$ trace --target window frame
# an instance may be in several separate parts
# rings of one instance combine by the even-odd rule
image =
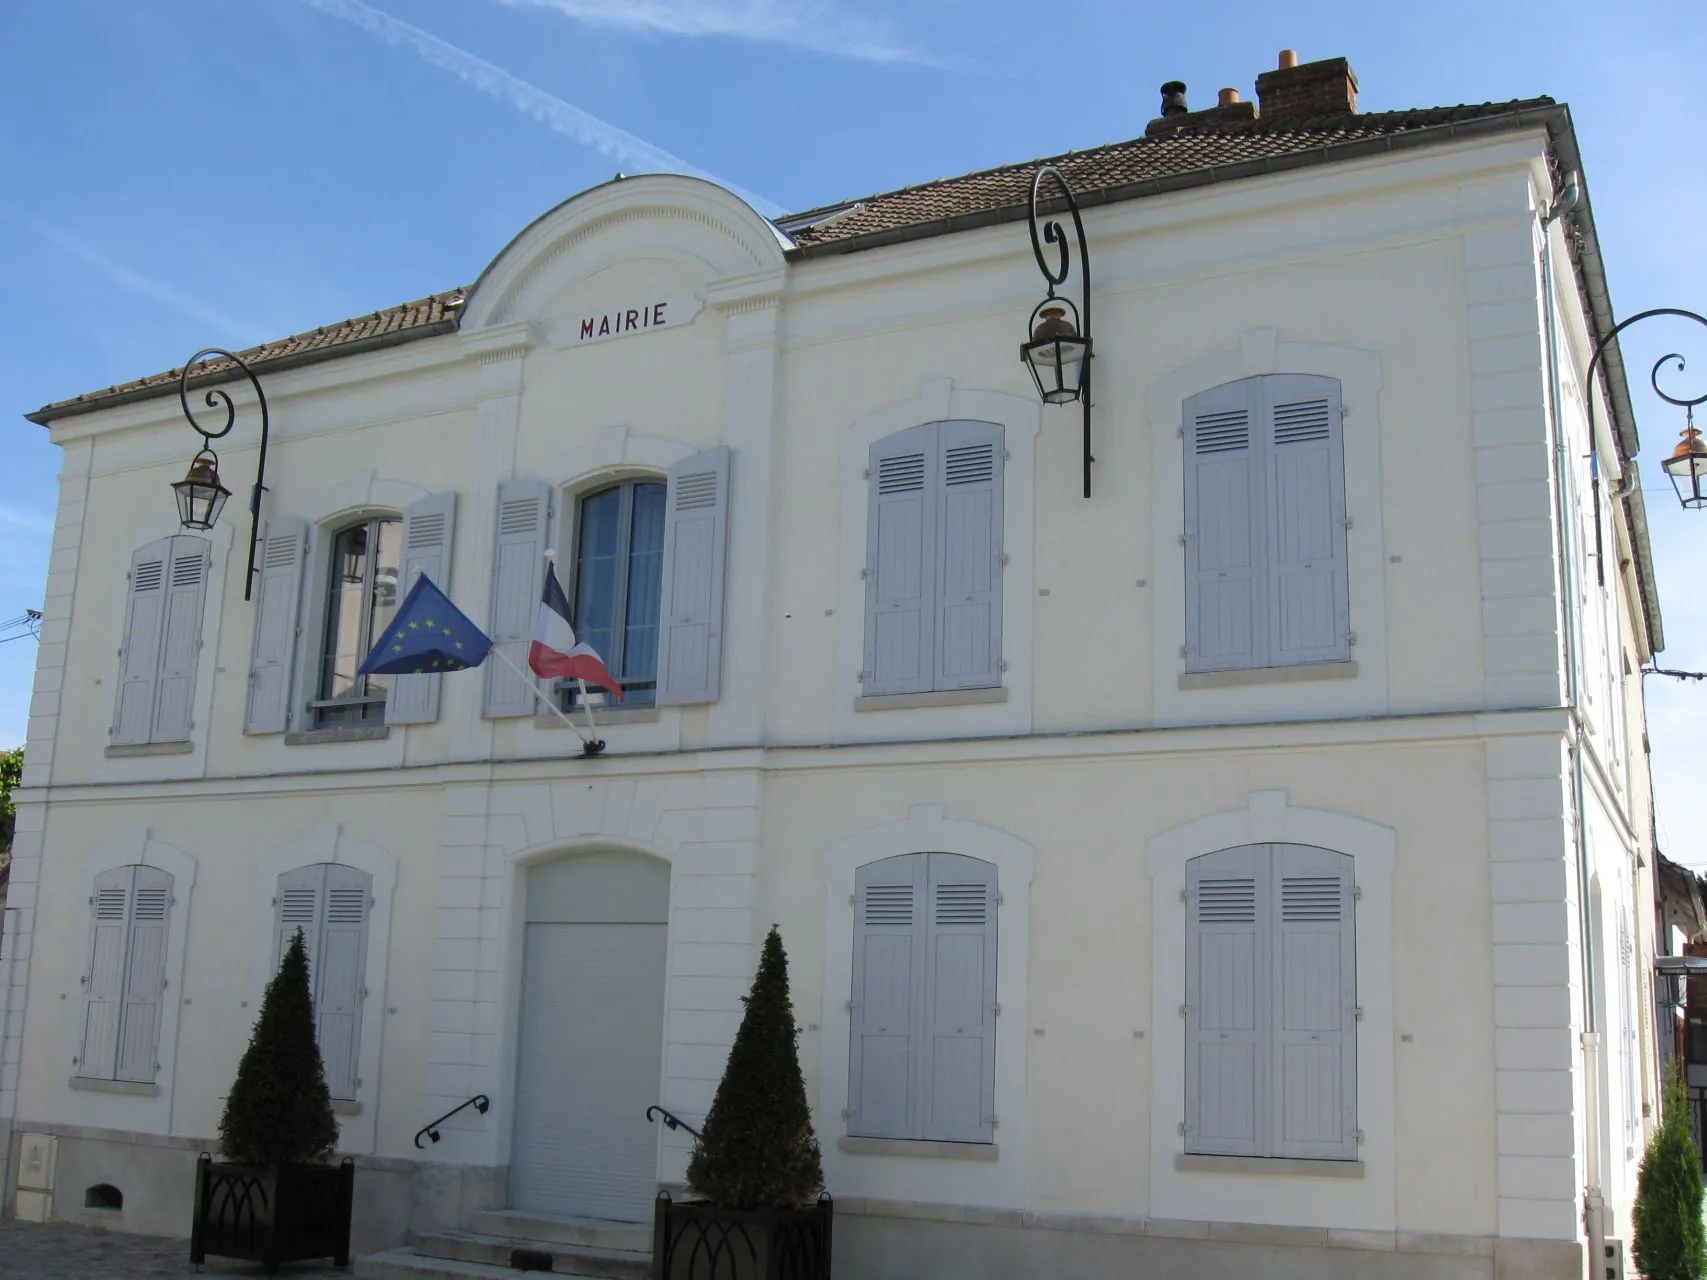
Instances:
[[[306,701],[312,729],[365,728],[383,724],[390,686],[380,695],[369,694],[371,676],[357,675],[360,693],[336,698],[327,694],[336,654],[328,651],[341,611],[338,565],[338,542],[348,533],[360,527],[367,529],[366,575],[362,595],[362,616],[357,649],[364,655],[372,649],[373,637],[374,593],[378,583],[379,528],[388,523],[398,527],[398,599],[400,605],[404,554],[404,514],[383,511],[366,513],[333,525],[321,525],[327,543],[321,557],[322,576],[317,585],[317,643],[310,656],[314,695]],[[355,717],[341,717],[331,713],[350,708],[361,708]]]
[[[598,654],[625,692],[624,708],[651,710],[657,706],[660,678],[655,654],[655,670],[650,679],[629,679],[623,675],[628,625],[628,606],[635,491],[640,485],[656,485],[667,513],[669,496],[667,476],[648,473],[623,475],[572,494],[572,500],[559,506],[570,518],[567,594],[573,616],[578,614],[582,567],[583,513],[586,502],[615,490],[619,494],[616,590],[612,614],[613,652]],[[564,713],[583,709],[577,681],[561,677],[553,682],[552,693]],[[664,612],[662,584],[664,560],[668,553],[663,541],[660,523],[658,641],[656,652],[661,653]],[[631,700],[633,687],[650,684],[650,698],[643,703]],[[584,639],[578,615],[569,619],[579,641]],[[606,701],[594,703],[595,708],[608,704],[608,692],[588,690]]]
[[[165,999],[177,975],[175,944],[183,927],[178,917],[179,874],[153,863],[140,860],[107,865],[87,877],[89,899],[85,909],[86,935],[83,956],[81,1015],[75,1028],[77,1045],[73,1081],[130,1085],[154,1092],[166,1068],[167,1019],[174,1002]],[[158,965],[161,985],[155,994],[153,1037],[149,1050],[150,1070],[145,1078],[123,1074],[122,1053],[126,1020],[132,1008],[133,946],[137,921],[136,906],[138,872],[150,871],[163,880],[164,897],[159,918],[141,923],[157,923],[162,931]],[[99,904],[103,879],[121,872],[126,873],[117,987],[114,996],[112,1068],[95,1073],[89,1070],[88,1041],[91,1007],[95,999],[95,966],[102,922]]]

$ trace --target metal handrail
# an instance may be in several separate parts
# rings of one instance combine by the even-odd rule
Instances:
[[[487,1095],[481,1094],[470,1098],[418,1130],[414,1136],[414,1144],[417,1149],[425,1149],[421,1139],[427,1137],[435,1144],[439,1142],[441,1137],[438,1126],[472,1105],[481,1114],[487,1113],[491,1102]]]
[[[658,1113],[663,1119],[666,1126],[670,1129],[682,1129],[692,1134],[695,1139],[702,1139],[702,1134],[684,1121],[663,1107],[657,1104],[648,1107],[644,1117],[650,1122],[655,1122],[653,1113]]]

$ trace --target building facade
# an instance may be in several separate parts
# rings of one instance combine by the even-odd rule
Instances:
[[[12,1213],[187,1232],[190,1184],[284,939],[302,927],[313,954],[321,1047],[357,1178],[359,1243],[386,1247],[498,1208],[636,1222],[685,1171],[689,1139],[645,1120],[654,1102],[696,1125],[712,1102],[765,929],[780,924],[836,1226],[839,1276],[1091,1276],[1138,1264],[1216,1274],[1576,1277],[1628,1232],[1636,1160],[1658,1111],[1648,970],[1654,917],[1640,666],[1662,642],[1621,368],[1591,387],[1583,371],[1609,319],[1587,195],[1561,196],[1578,158],[1567,112],[1549,101],[1358,116],[1351,71],[1338,59],[1265,74],[1261,104],[1162,118],[1143,138],[1056,161],[1085,201],[1095,304],[1094,496],[1081,497],[1078,410],[1041,406],[1014,352],[1040,287],[1024,223],[1030,164],[769,222],[722,188],[680,176],[629,177],[579,194],[520,231],[473,286],[252,352],[273,408],[253,598],[240,503],[204,535],[180,529],[168,493],[188,450],[174,372],[38,411],[65,456],[0,969],[0,1113]],[[595,710],[609,749],[597,758],[499,661],[459,674],[361,678],[354,669],[421,571],[520,662],[549,558],[627,699]],[[240,425],[220,453],[228,477],[248,474],[258,441]],[[464,1110],[418,1151],[421,1126],[479,1093],[491,1110]]]

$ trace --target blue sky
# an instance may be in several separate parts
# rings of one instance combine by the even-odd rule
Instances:
[[[1345,54],[1360,74],[1365,111],[1549,94],[1572,105],[1619,315],[1666,304],[1707,311],[1706,7],[1697,0],[1486,0],[1391,6],[1344,2],[1297,6],[1239,0],[1196,6],[1105,0],[1047,6],[992,0],[282,0],[57,0],[0,5],[0,41],[11,68],[0,87],[0,273],[10,292],[0,360],[0,402],[14,411],[172,366],[204,344],[238,347],[469,282],[515,232],[568,195],[619,172],[689,165],[741,190],[770,211],[795,210],[982,167],[1135,136],[1155,112],[1162,80],[1185,79],[1199,107],[1227,84],[1252,97],[1255,77],[1287,46],[1309,59]],[[41,602],[58,461],[42,429],[14,417],[0,439],[0,621]],[[1671,855],[1707,867],[1707,832],[1693,822],[1698,779],[1707,769],[1707,686],[1649,679],[1662,844]],[[1665,490],[1648,493],[1672,667],[1707,670],[1706,513],[1684,514]],[[23,739],[34,641],[0,642],[0,746]],[[1652,324],[1625,343],[1633,370],[1678,347],[1695,355],[1690,391],[1707,391],[1707,338]],[[1681,425],[1676,412],[1638,392],[1645,484],[1663,484],[1656,465]]]

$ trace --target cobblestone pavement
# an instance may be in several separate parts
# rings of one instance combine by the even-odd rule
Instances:
[[[32,1280],[154,1280],[166,1277],[191,1277],[197,1273],[190,1263],[188,1240],[120,1233],[69,1225],[40,1225],[0,1219],[0,1277],[28,1277]],[[260,1265],[209,1258],[199,1274],[209,1279],[264,1276]],[[283,1265],[277,1273],[279,1280],[349,1280],[350,1272],[326,1266]]]

